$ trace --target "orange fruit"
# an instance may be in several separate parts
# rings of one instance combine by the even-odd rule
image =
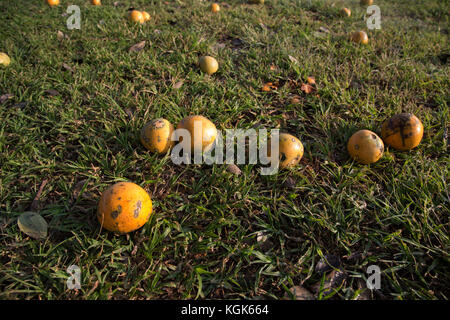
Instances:
[[[363,31],[357,31],[359,32],[355,32],[350,35],[350,40],[356,43],[367,44],[368,44],[369,41],[367,33]]]
[[[360,130],[352,135],[347,144],[347,149],[350,155],[354,160],[359,162],[363,164],[367,164],[374,163],[379,160],[382,156],[384,152],[384,145],[382,139],[373,132],[369,130]]]
[[[217,3],[213,3],[211,6],[211,11],[215,13],[220,11],[220,7]]]
[[[396,149],[403,151],[412,149],[419,145],[423,136],[423,124],[416,116],[410,113],[402,113],[394,116],[384,122],[381,129],[381,135],[384,142]]]
[[[285,133],[280,133],[279,138],[279,148],[280,164],[280,168],[286,168],[293,167],[298,164],[302,157],[304,153],[304,149],[303,145],[299,139],[292,135]],[[272,145],[269,142],[268,146]],[[267,153],[270,154],[270,152]]]
[[[56,6],[60,4],[60,0],[46,0],[48,5],[51,6]]]
[[[5,67],[9,65],[11,61],[9,56],[6,53],[0,52],[0,65],[6,66]]]
[[[164,154],[172,147],[175,142],[171,140],[171,136],[174,130],[174,127],[168,120],[161,118],[150,121],[141,129],[140,136],[141,143],[149,150],[160,154]]]
[[[195,148],[202,151],[206,151],[211,148],[215,140],[217,135],[217,131],[216,127],[210,120],[205,117],[198,115],[194,115],[183,118],[177,126],[177,129],[185,129],[189,131],[191,139],[191,151],[195,151]],[[198,131],[197,133],[194,126],[198,126]],[[201,131],[199,130],[201,125]]]
[[[148,12],[144,11],[142,11],[142,14],[145,22],[150,20],[151,18],[150,14]]]
[[[345,8],[340,9],[342,10],[340,11],[343,16],[350,17],[351,15],[351,10],[347,8],[343,7]]]
[[[199,60],[199,65],[201,70],[209,75],[213,74],[213,73],[217,72],[219,66],[217,60],[214,58],[210,56],[202,56]]]
[[[140,11],[136,10],[133,10],[129,12],[129,20],[133,22],[141,23],[142,25],[145,22],[144,17]]]
[[[149,219],[152,213],[152,202],[148,193],[142,188],[136,184],[129,182],[119,182],[106,189],[102,194],[98,204],[97,213],[97,217],[102,227],[110,231],[122,234],[134,231],[143,226]]]
[[[360,4],[363,5],[372,5],[374,1],[372,0],[361,0]]]
[[[91,0],[91,4],[94,5],[99,6],[97,5],[101,5],[101,0]]]

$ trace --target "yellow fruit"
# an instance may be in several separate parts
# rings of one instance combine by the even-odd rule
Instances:
[[[151,18],[150,14],[148,12],[144,11],[142,11],[142,14],[145,22],[150,20]]]
[[[347,149],[350,155],[354,160],[359,162],[363,164],[367,164],[374,163],[379,160],[382,156],[384,152],[384,145],[382,139],[373,132],[369,130],[360,130],[351,136],[349,140],[347,145]]]
[[[382,124],[381,135],[384,142],[396,149],[401,151],[413,149],[420,144],[423,136],[423,126],[421,121],[414,115],[410,113],[402,113],[394,116]]]
[[[144,17],[140,11],[136,10],[131,10],[129,14],[129,19],[130,21],[143,24],[145,21],[144,22]]]
[[[351,15],[351,10],[347,8],[342,8],[341,11],[340,11],[343,16],[350,17]]]
[[[94,5],[99,6],[97,5],[101,5],[101,0],[91,0],[91,4]]]
[[[373,0],[361,0],[361,5],[371,5],[373,4]]]
[[[142,128],[140,132],[140,140],[144,147],[153,152],[161,154],[165,154],[173,145],[174,141],[171,140],[171,136],[174,130],[174,127],[168,120],[161,118],[150,121]]]
[[[202,56],[199,60],[199,65],[201,70],[209,75],[210,75],[216,72],[217,71],[219,66],[217,60],[214,58],[210,56]]]
[[[48,5],[51,6],[56,6],[60,4],[60,0],[46,0]]]
[[[6,53],[0,52],[0,65],[6,66],[5,67],[9,65],[11,61],[9,57]]]
[[[292,135],[285,133],[279,133],[279,156],[280,162],[279,164],[280,168],[286,168],[293,167],[298,164],[302,157],[304,153],[304,149],[303,145],[299,139]],[[268,149],[267,151],[269,158],[271,154],[271,139],[268,142]]]
[[[183,118],[177,126],[177,129],[185,129],[189,131],[191,138],[191,151],[194,151],[196,149],[200,150],[205,151],[209,150],[212,146],[215,140],[217,135],[217,131],[216,127],[210,120],[205,117],[198,115],[194,115]],[[195,131],[195,126],[197,126],[198,132]],[[201,125],[201,131],[199,130]]]
[[[250,3],[255,4],[264,4],[264,0],[250,0]]]
[[[359,31],[351,34],[350,39],[352,41],[356,43],[367,44],[368,44],[369,41],[367,33],[363,31]]]
[[[148,193],[142,187],[130,182],[120,182],[111,186],[102,193],[97,210],[97,217],[102,227],[108,230],[122,234],[136,230],[143,226],[149,219],[152,213],[152,202]]]
[[[213,3],[211,6],[211,11],[215,13],[220,11],[220,7],[217,3]]]

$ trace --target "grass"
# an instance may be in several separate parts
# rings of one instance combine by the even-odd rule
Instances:
[[[91,6],[88,1],[72,0],[81,7],[82,21],[81,30],[67,30],[66,0],[60,6],[52,9],[42,1],[1,1],[0,49],[12,58],[11,66],[0,69],[0,95],[12,94],[0,107],[0,299],[282,299],[292,286],[300,285],[310,290],[325,278],[315,267],[322,257],[338,257],[347,276],[341,286],[330,294],[317,294],[318,299],[357,299],[363,290],[369,299],[449,299],[449,254],[448,131],[449,120],[448,7],[445,1],[376,1],[382,13],[381,30],[368,30],[363,19],[365,10],[357,1],[304,1],[270,0],[264,5],[250,5],[242,1],[226,1],[217,15],[209,12],[210,1],[121,1],[122,7],[105,0],[100,8]],[[299,166],[272,176],[261,176],[256,165],[242,165],[240,177],[229,173],[223,165],[174,166],[169,158],[148,153],[139,142],[138,131],[149,120],[161,116],[175,124],[189,114],[201,114],[212,120],[221,131],[230,128],[278,128],[299,137],[306,149]],[[360,165],[350,160],[345,143],[354,131],[367,128],[379,134],[382,121],[399,112],[412,112],[423,121],[425,135],[419,147],[404,153],[386,147],[384,158],[372,165]],[[141,230],[120,237],[100,229],[95,214],[100,193],[116,181],[133,181],[147,190],[152,197],[155,214]],[[17,216],[31,209],[39,212],[49,224],[49,236],[41,242],[30,238],[18,230]],[[371,292],[360,286],[369,265],[379,265],[381,272],[381,289]],[[204,76],[195,65],[199,56],[206,54],[216,56],[221,68],[212,76]],[[153,19],[140,27],[125,20],[125,11],[131,6],[148,10]],[[80,291],[67,289],[68,266],[79,265],[82,275]],[[349,31],[366,30],[371,41],[368,46],[356,46],[345,39]],[[298,85],[313,75],[318,85],[316,94],[304,94]],[[261,92],[262,85],[269,81],[281,84],[275,92]],[[352,9],[352,17],[344,19],[337,14],[343,5]],[[141,52],[128,52],[131,46],[145,39],[146,45]],[[37,202],[33,202],[43,181],[47,181]],[[289,104],[291,95],[299,96],[300,104]],[[57,39],[59,30],[70,38]],[[181,80],[183,84],[178,90],[172,86]],[[57,96],[45,90],[57,90]]]

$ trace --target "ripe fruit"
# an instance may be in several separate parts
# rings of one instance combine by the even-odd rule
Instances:
[[[217,60],[214,58],[210,56],[202,56],[199,60],[199,65],[201,70],[209,75],[210,75],[216,72],[217,71],[219,66]]]
[[[143,19],[144,17],[144,22],[149,21],[151,18],[150,14],[148,12],[144,11],[142,11]]]
[[[133,10],[129,12],[129,19],[130,21],[139,23],[143,24],[145,22],[144,19],[144,18],[141,12],[137,10]]]
[[[189,131],[191,138],[191,151],[195,151],[194,147],[199,150],[205,151],[209,150],[212,146],[214,142],[217,135],[217,131],[216,127],[210,120],[205,117],[198,115],[194,115],[183,118],[177,126],[177,129],[185,129]],[[195,126],[198,128],[196,133]],[[180,142],[182,141],[182,137],[180,137]]]
[[[130,182],[119,182],[106,189],[101,196],[98,206],[97,217],[102,227],[108,230],[122,234],[133,231],[143,226],[148,220],[152,212],[152,202],[148,193],[142,187]]]
[[[60,0],[46,0],[48,5],[51,6],[56,6],[60,4]]]
[[[92,5],[97,5],[95,6],[101,5],[101,0],[91,0]]]
[[[161,118],[148,122],[141,130],[140,133],[140,140],[144,147],[153,152],[164,154],[172,147],[174,143],[171,139],[172,132],[174,131],[174,127],[168,120]]]
[[[264,0],[250,0],[250,3],[255,4],[264,4]]]
[[[0,65],[6,66],[5,67],[9,65],[11,61],[9,57],[6,53],[0,52]]]
[[[217,3],[213,3],[211,6],[211,11],[215,13],[219,11],[220,11],[220,7]]]
[[[421,121],[414,115],[410,113],[400,113],[385,121],[382,125],[381,134],[384,142],[396,149],[401,151],[413,149],[420,144],[423,136],[423,126]]]
[[[351,34],[350,39],[352,41],[356,43],[367,44],[368,44],[369,41],[367,33],[363,31],[359,31]]]
[[[342,8],[340,12],[341,12],[341,15],[348,17],[352,16],[351,15],[351,10],[347,8],[343,7],[345,8]]]
[[[373,0],[361,0],[361,5],[371,5],[373,4]]]
[[[347,145],[347,149],[351,157],[355,160],[363,164],[367,164],[374,163],[379,160],[382,156],[384,152],[384,145],[382,140],[373,132],[369,130],[360,130],[353,134],[350,138]]]
[[[303,145],[300,140],[292,135],[285,133],[280,133],[279,138],[279,156],[280,162],[279,164],[280,168],[286,168],[293,167],[298,164],[302,157],[304,153],[304,149]],[[271,153],[271,142],[269,139],[268,144],[268,149],[267,151],[269,158]]]

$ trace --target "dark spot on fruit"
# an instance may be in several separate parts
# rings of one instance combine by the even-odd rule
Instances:
[[[117,210],[112,211],[111,213],[111,217],[114,219],[116,219],[120,213],[121,213],[122,209],[121,205],[118,205]]]
[[[136,204],[136,209],[134,211],[134,218],[138,218],[140,212],[142,207],[142,203],[141,200],[138,200]]]
[[[377,138],[375,134],[373,134],[370,136],[374,139],[376,139]]]
[[[354,145],[355,150],[359,150],[359,145],[357,144]]]
[[[118,197],[118,200],[121,200],[121,197]]]
[[[157,141],[160,142],[161,142],[161,139],[159,135],[157,137]]]
[[[280,161],[283,162],[287,159],[286,155],[282,152],[280,152]]]

